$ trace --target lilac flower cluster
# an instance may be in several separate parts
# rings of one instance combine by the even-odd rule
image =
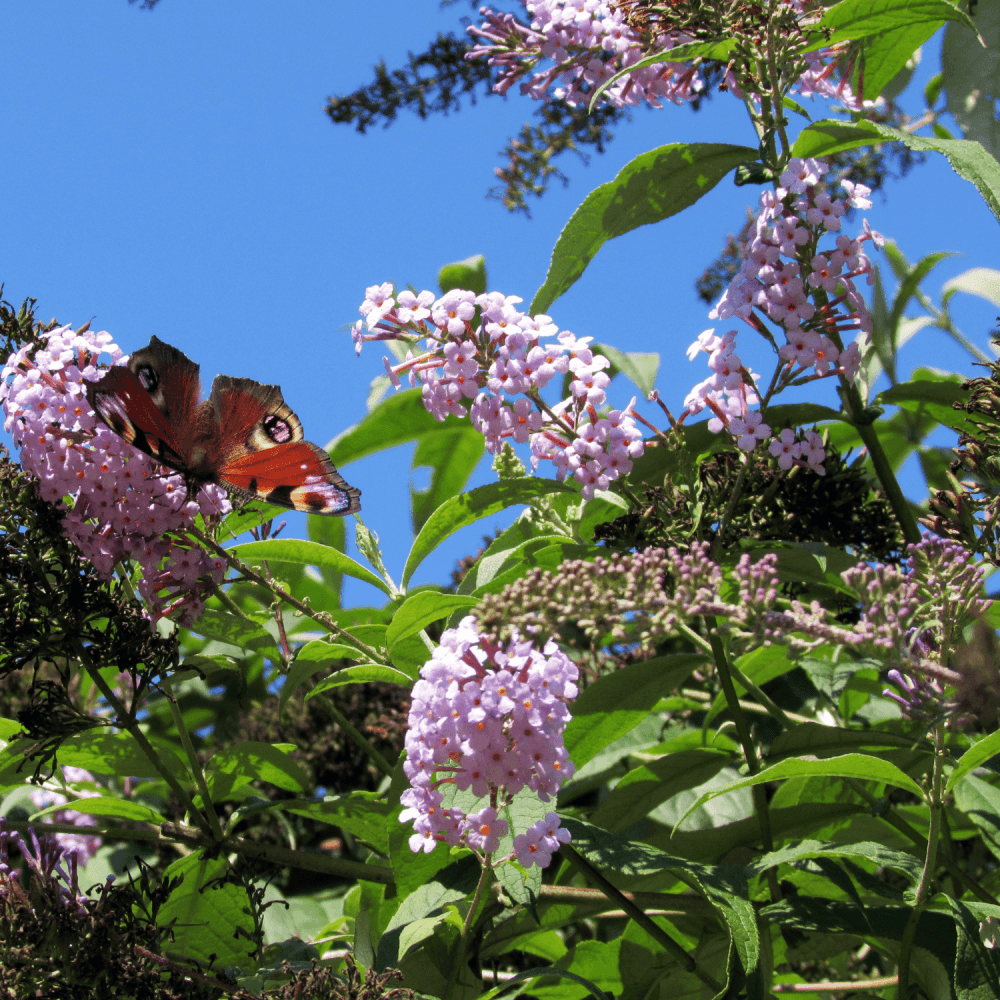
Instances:
[[[577,696],[578,669],[551,640],[539,651],[515,634],[507,644],[494,645],[479,634],[474,617],[464,618],[458,628],[446,630],[432,658],[425,664],[412,693],[404,770],[412,786],[403,793],[400,822],[414,821],[411,850],[430,852],[440,840],[453,846],[463,844],[484,855],[493,854],[508,831],[508,823],[497,814],[519,792],[527,787],[547,803],[574,771],[561,737],[570,716],[566,703]],[[558,815],[551,813],[515,839],[514,852],[521,864],[545,866],[560,843],[569,842],[569,832],[560,829]],[[446,782],[489,802],[476,813],[445,807],[441,786]]]
[[[384,360],[390,378],[397,389],[405,372],[413,386],[420,379],[425,406],[438,420],[467,414],[462,400],[470,401],[467,415],[485,437],[487,450],[496,455],[506,440],[530,444],[533,469],[543,460],[552,460],[559,481],[571,476],[579,482],[586,499],[632,469],[632,461],[643,453],[643,442],[632,411],[635,399],[623,410],[598,413],[606,398],[608,360],[590,349],[591,337],[578,338],[568,331],[560,331],[547,315],[528,316],[517,309],[520,298],[495,292],[476,296],[473,292],[455,289],[436,299],[430,291],[394,293],[389,283],[368,287],[353,334],[358,354],[364,341],[396,339],[414,342],[425,337],[427,350],[396,365]],[[570,375],[570,396],[553,407],[543,406],[537,395],[554,377]],[[507,397],[521,395],[512,403]]]
[[[868,187],[842,180],[847,197],[835,200],[818,187],[828,168],[821,160],[795,158],[790,161],[775,192],[764,191],[752,236],[741,249],[745,261],[710,316],[722,320],[738,317],[769,338],[764,319],[781,326],[786,342],[777,351],[785,367],[776,388],[829,376],[853,379],[860,368],[861,352],[856,340],[842,351],[828,334],[871,334],[871,315],[853,279],[865,274],[868,284],[874,281],[871,262],[860,248],[867,239],[881,247],[884,239],[865,224],[863,234],[854,239],[844,233],[836,236],[835,249],[819,250],[819,240],[827,233],[838,232],[847,208],[870,208]],[[756,376],[746,368],[736,351],[736,330],[718,337],[712,329],[704,331],[687,350],[690,359],[707,352],[712,375],[694,387],[686,397],[684,415],[699,413],[707,407],[716,415],[708,423],[714,433],[728,428],[740,448],[749,451],[771,436],[771,429],[750,407],[760,402]],[[785,469],[804,456],[808,465],[820,472],[823,464],[818,439],[809,436],[801,443],[786,434],[769,448]]]
[[[84,833],[85,828],[96,826],[96,817],[68,808],[58,810],[47,817],[48,822],[74,825],[81,828],[80,834],[62,833],[51,834],[51,838],[63,851],[64,857],[75,856],[77,863],[83,865],[94,855],[103,842],[101,837]],[[34,787],[28,795],[38,811],[54,805],[63,805],[69,802],[67,795],[41,787]],[[66,765],[61,768],[66,783],[75,784],[94,781],[92,775],[84,769]],[[83,798],[99,796],[100,792],[93,790],[83,790],[79,793]]]
[[[198,513],[207,518],[224,514],[231,508],[224,492],[211,484],[189,500],[182,476],[169,472],[119,437],[95,415],[86,397],[86,385],[102,377],[97,364],[100,355],[107,352],[116,364],[124,359],[109,334],[63,327],[48,331],[44,349],[32,352],[27,345],[9,357],[0,377],[0,405],[5,415],[4,429],[13,436],[23,468],[38,480],[42,497],[67,509],[63,524],[68,535],[102,576],[109,577],[116,564],[129,557],[138,563],[142,573],[137,587],[153,620],[168,614],[189,625],[200,613],[205,595],[225,577],[224,561],[168,536],[192,524]]]
[[[490,66],[499,67],[499,79],[493,90],[504,95],[519,79],[521,92],[537,100],[563,99],[569,106],[586,106],[594,89],[650,55],[661,53],[695,40],[692,36],[664,25],[646,38],[631,26],[619,5],[600,0],[525,0],[524,6],[531,23],[523,24],[511,14],[480,7],[485,23],[467,29],[478,41],[466,58],[487,58]],[[643,102],[660,109],[665,100],[678,105],[701,94],[705,83],[695,68],[680,62],[665,62],[636,68],[608,87],[601,96],[615,107],[636,106]],[[790,90],[806,97],[818,96],[838,101],[853,111],[870,103],[858,100],[845,80],[837,83],[832,79],[836,46],[806,53],[807,69]],[[743,94],[729,66],[722,85],[740,100]],[[802,0],[791,0],[781,6],[797,15],[804,15]],[[534,69],[543,61],[549,63],[544,69]]]
[[[511,14],[497,13],[483,6],[480,11],[487,22],[467,30],[480,41],[467,55],[468,59],[487,57],[490,65],[501,67],[500,78],[493,90],[503,94],[543,59],[553,64],[531,75],[521,85],[521,91],[536,100],[563,99],[571,107],[587,105],[589,92],[645,57],[639,34],[630,27],[620,9],[596,0],[527,0],[524,7],[531,18],[530,26],[520,23]],[[696,96],[705,85],[696,70],[681,63],[661,63],[634,70],[606,90],[603,96],[614,106],[636,106],[644,101],[659,109],[665,100],[677,104]],[[676,31],[658,36],[657,49],[667,50],[692,39]]]

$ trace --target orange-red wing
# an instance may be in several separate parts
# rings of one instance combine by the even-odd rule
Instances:
[[[345,482],[325,451],[310,442],[299,441],[294,443],[278,444],[260,451],[247,451],[239,455],[230,454],[217,476],[220,485],[249,499],[257,499],[310,513],[342,515],[360,510],[360,491]]]

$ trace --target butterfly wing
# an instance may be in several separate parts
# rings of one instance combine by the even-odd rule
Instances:
[[[94,410],[108,426],[128,442],[162,463],[181,472],[187,472],[190,464],[190,437],[196,417],[199,389],[199,367],[179,351],[154,337],[147,347],[132,355],[126,366],[114,366],[107,371],[101,380],[88,386],[87,395]]]
[[[203,409],[221,433],[221,453],[216,472],[218,484],[246,499],[256,499],[311,513],[342,515],[360,510],[360,491],[345,482],[324,450],[305,440],[300,421],[283,400],[279,387],[261,384],[249,379],[218,376],[214,381],[210,399]]]

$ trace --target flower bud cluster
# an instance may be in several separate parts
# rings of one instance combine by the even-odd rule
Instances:
[[[786,342],[777,349],[785,368],[776,388],[831,376],[854,379],[860,367],[861,351],[855,340],[841,351],[842,335],[872,334],[872,318],[854,280],[863,275],[870,285],[874,280],[871,262],[860,247],[869,239],[879,246],[885,241],[866,224],[857,239],[839,232],[847,208],[870,208],[868,187],[842,180],[847,197],[835,200],[819,186],[828,166],[820,160],[793,158],[780,178],[779,188],[762,193],[760,210],[750,239],[740,248],[744,263],[709,316],[721,320],[739,318],[770,339],[764,320],[780,326]],[[688,349],[689,359],[704,351],[713,374],[691,390],[685,400],[684,415],[697,413],[708,407],[714,414],[708,425],[715,433],[727,428],[741,449],[750,450],[771,437],[771,428],[749,408],[761,402],[756,386],[759,377],[747,370],[737,352],[735,329],[718,337],[712,329],[704,331]],[[783,469],[798,463],[822,472],[823,454],[820,439],[807,435],[804,443],[786,435],[768,447]],[[833,248],[819,248],[820,241],[827,233],[837,233]]]
[[[965,627],[986,613],[992,602],[982,597],[984,572],[973,560],[972,554],[956,541],[927,537],[918,544],[908,546],[909,556],[903,569],[878,563],[871,565],[862,563],[842,574],[844,580],[859,597],[863,613],[859,627],[866,630],[873,644],[881,649],[940,659],[948,644],[955,641]]]
[[[497,813],[519,792],[528,788],[547,803],[574,771],[561,736],[570,716],[566,703],[577,696],[578,669],[551,640],[538,650],[515,634],[507,644],[493,645],[479,634],[474,617],[465,617],[457,628],[447,630],[432,658],[423,667],[412,694],[404,771],[412,786],[403,793],[401,822],[414,821],[414,832],[409,841],[412,850],[431,852],[438,842],[467,846],[483,854],[495,853],[509,826]],[[515,851],[522,864],[547,864],[552,852],[569,839],[553,812],[515,841]],[[487,801],[479,811],[466,813],[458,807],[445,807],[441,786],[447,783]]]
[[[592,338],[578,338],[568,331],[560,331],[547,315],[529,316],[516,308],[521,298],[494,292],[481,295],[455,288],[436,300],[430,291],[394,293],[390,283],[368,288],[360,310],[365,319],[356,323],[353,334],[358,354],[364,341],[395,339],[426,342],[426,351],[394,366],[385,361],[390,379],[398,389],[405,373],[413,386],[420,379],[425,407],[442,422],[449,414],[468,417],[485,438],[487,451],[496,455],[507,440],[530,444],[533,469],[544,459],[554,462],[556,479],[576,478],[586,499],[632,469],[632,461],[643,453],[641,434],[632,413],[633,399],[625,409],[600,413],[597,408],[605,404],[609,361],[589,348]],[[551,408],[541,404],[538,392],[556,377],[568,377],[570,396]]]
[[[171,539],[168,534],[191,525],[198,514],[208,517],[224,514],[231,508],[224,492],[210,484],[189,500],[182,476],[169,472],[108,428],[94,413],[86,397],[87,384],[102,377],[96,362],[104,352],[118,363],[123,356],[108,334],[63,327],[48,331],[44,348],[32,353],[27,345],[9,357],[0,377],[0,405],[5,415],[4,429],[13,436],[23,468],[37,479],[43,498],[66,509],[63,525],[68,535],[103,577],[109,577],[115,565],[126,558],[136,560],[142,572],[137,587],[153,620],[169,613],[187,625],[199,615],[206,593],[225,577],[224,561]]]
[[[719,628],[748,649],[776,643],[805,652],[823,644],[839,645],[898,663],[910,674],[937,677],[955,684],[961,677],[940,667],[942,652],[968,623],[983,616],[992,603],[982,597],[982,573],[967,550],[953,542],[930,538],[910,547],[906,568],[864,562],[840,575],[857,597],[861,619],[851,628],[838,623],[816,600],[807,607],[797,600],[782,601],[777,556],[771,553],[755,561],[745,553],[729,573],[737,591],[733,597],[723,569],[710,557],[709,543],[693,543],[688,551],[655,549],[592,560],[566,560],[557,571],[534,569],[523,578],[482,599],[478,612],[480,630],[499,638],[513,628],[555,636],[582,631],[590,641],[639,644],[647,649],[695,616],[715,616]]]

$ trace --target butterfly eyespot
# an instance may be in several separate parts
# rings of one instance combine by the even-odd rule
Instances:
[[[291,428],[287,422],[274,414],[266,414],[262,421],[263,428],[268,437],[277,444],[282,444],[292,439],[292,432]]]
[[[135,373],[143,386],[147,391],[151,393],[155,391],[159,382],[159,378],[155,370],[150,365],[142,365],[137,368]]]

